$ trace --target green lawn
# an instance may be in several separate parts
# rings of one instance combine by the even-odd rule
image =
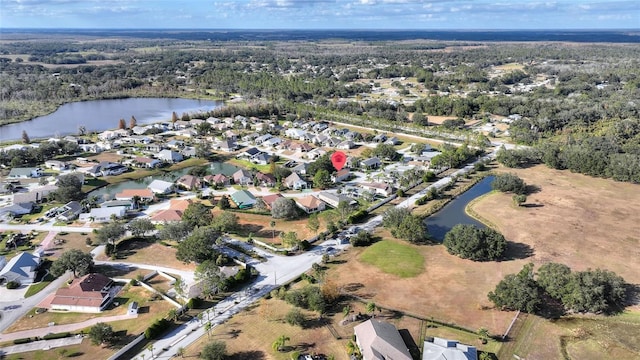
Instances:
[[[396,275],[402,278],[415,277],[424,271],[424,258],[413,246],[390,240],[383,240],[372,245],[361,254],[360,259],[363,262],[377,267],[382,271],[386,273]]]
[[[27,298],[39,292],[49,285],[55,278],[50,274],[46,274],[48,275],[41,281],[37,283],[32,284],[27,290],[25,294],[25,298]]]

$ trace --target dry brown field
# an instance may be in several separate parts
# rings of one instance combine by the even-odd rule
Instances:
[[[569,172],[550,169],[542,165],[526,169],[510,169],[498,168],[497,171],[515,173],[528,184],[540,189],[527,197],[527,206],[520,207],[514,206],[510,194],[493,193],[472,204],[471,209],[487,220],[496,225],[508,240],[529,245],[534,251],[533,258],[527,259],[538,266],[547,262],[560,262],[569,266],[574,270],[582,270],[600,268],[611,270],[622,276],[628,282],[640,285],[640,267],[636,264],[640,256],[640,223],[637,218],[640,211],[640,186],[606,179],[595,178]]]

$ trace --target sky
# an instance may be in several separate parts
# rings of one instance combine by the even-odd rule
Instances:
[[[204,29],[434,29],[640,29],[640,0],[463,0],[183,0],[0,0],[0,28],[49,28]]]

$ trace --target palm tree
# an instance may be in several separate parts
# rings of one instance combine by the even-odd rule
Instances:
[[[488,329],[481,327],[477,332],[479,336],[483,343],[485,343],[487,342],[489,337],[490,337],[490,333],[489,333]]]
[[[272,220],[270,223],[270,227],[272,228],[272,240],[275,240],[275,230],[276,222]]]
[[[373,302],[368,302],[366,306],[366,311],[369,313],[373,313],[376,309],[376,304]]]
[[[151,357],[153,358],[154,357],[154,353],[153,352],[155,349],[153,345],[154,344],[150,344],[147,348],[147,351],[148,349],[151,353]]]
[[[168,316],[172,321],[176,321],[178,319],[179,315],[177,309],[173,308],[171,308],[168,312]]]
[[[212,325],[211,322],[207,322],[205,325],[205,330],[206,330],[209,337],[210,337],[210,330],[212,329]]]
[[[186,352],[184,348],[183,347],[179,347],[176,352],[176,355],[178,355],[182,357],[183,359]]]
[[[140,196],[136,195],[135,194],[132,198],[132,205],[134,209],[137,209],[139,205],[141,200]]]
[[[283,351],[284,348],[287,341],[290,341],[290,338],[283,334],[284,335],[280,335],[272,345],[273,350],[279,351]]]

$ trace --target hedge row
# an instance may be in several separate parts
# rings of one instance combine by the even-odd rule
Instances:
[[[45,340],[57,339],[64,338],[68,337],[72,335],[70,332],[65,332],[61,333],[51,333],[43,336],[42,339]]]
[[[166,330],[168,329],[171,324],[171,322],[166,319],[162,318],[155,321],[150,327],[146,329],[144,334],[146,339],[154,339],[160,335]]]

